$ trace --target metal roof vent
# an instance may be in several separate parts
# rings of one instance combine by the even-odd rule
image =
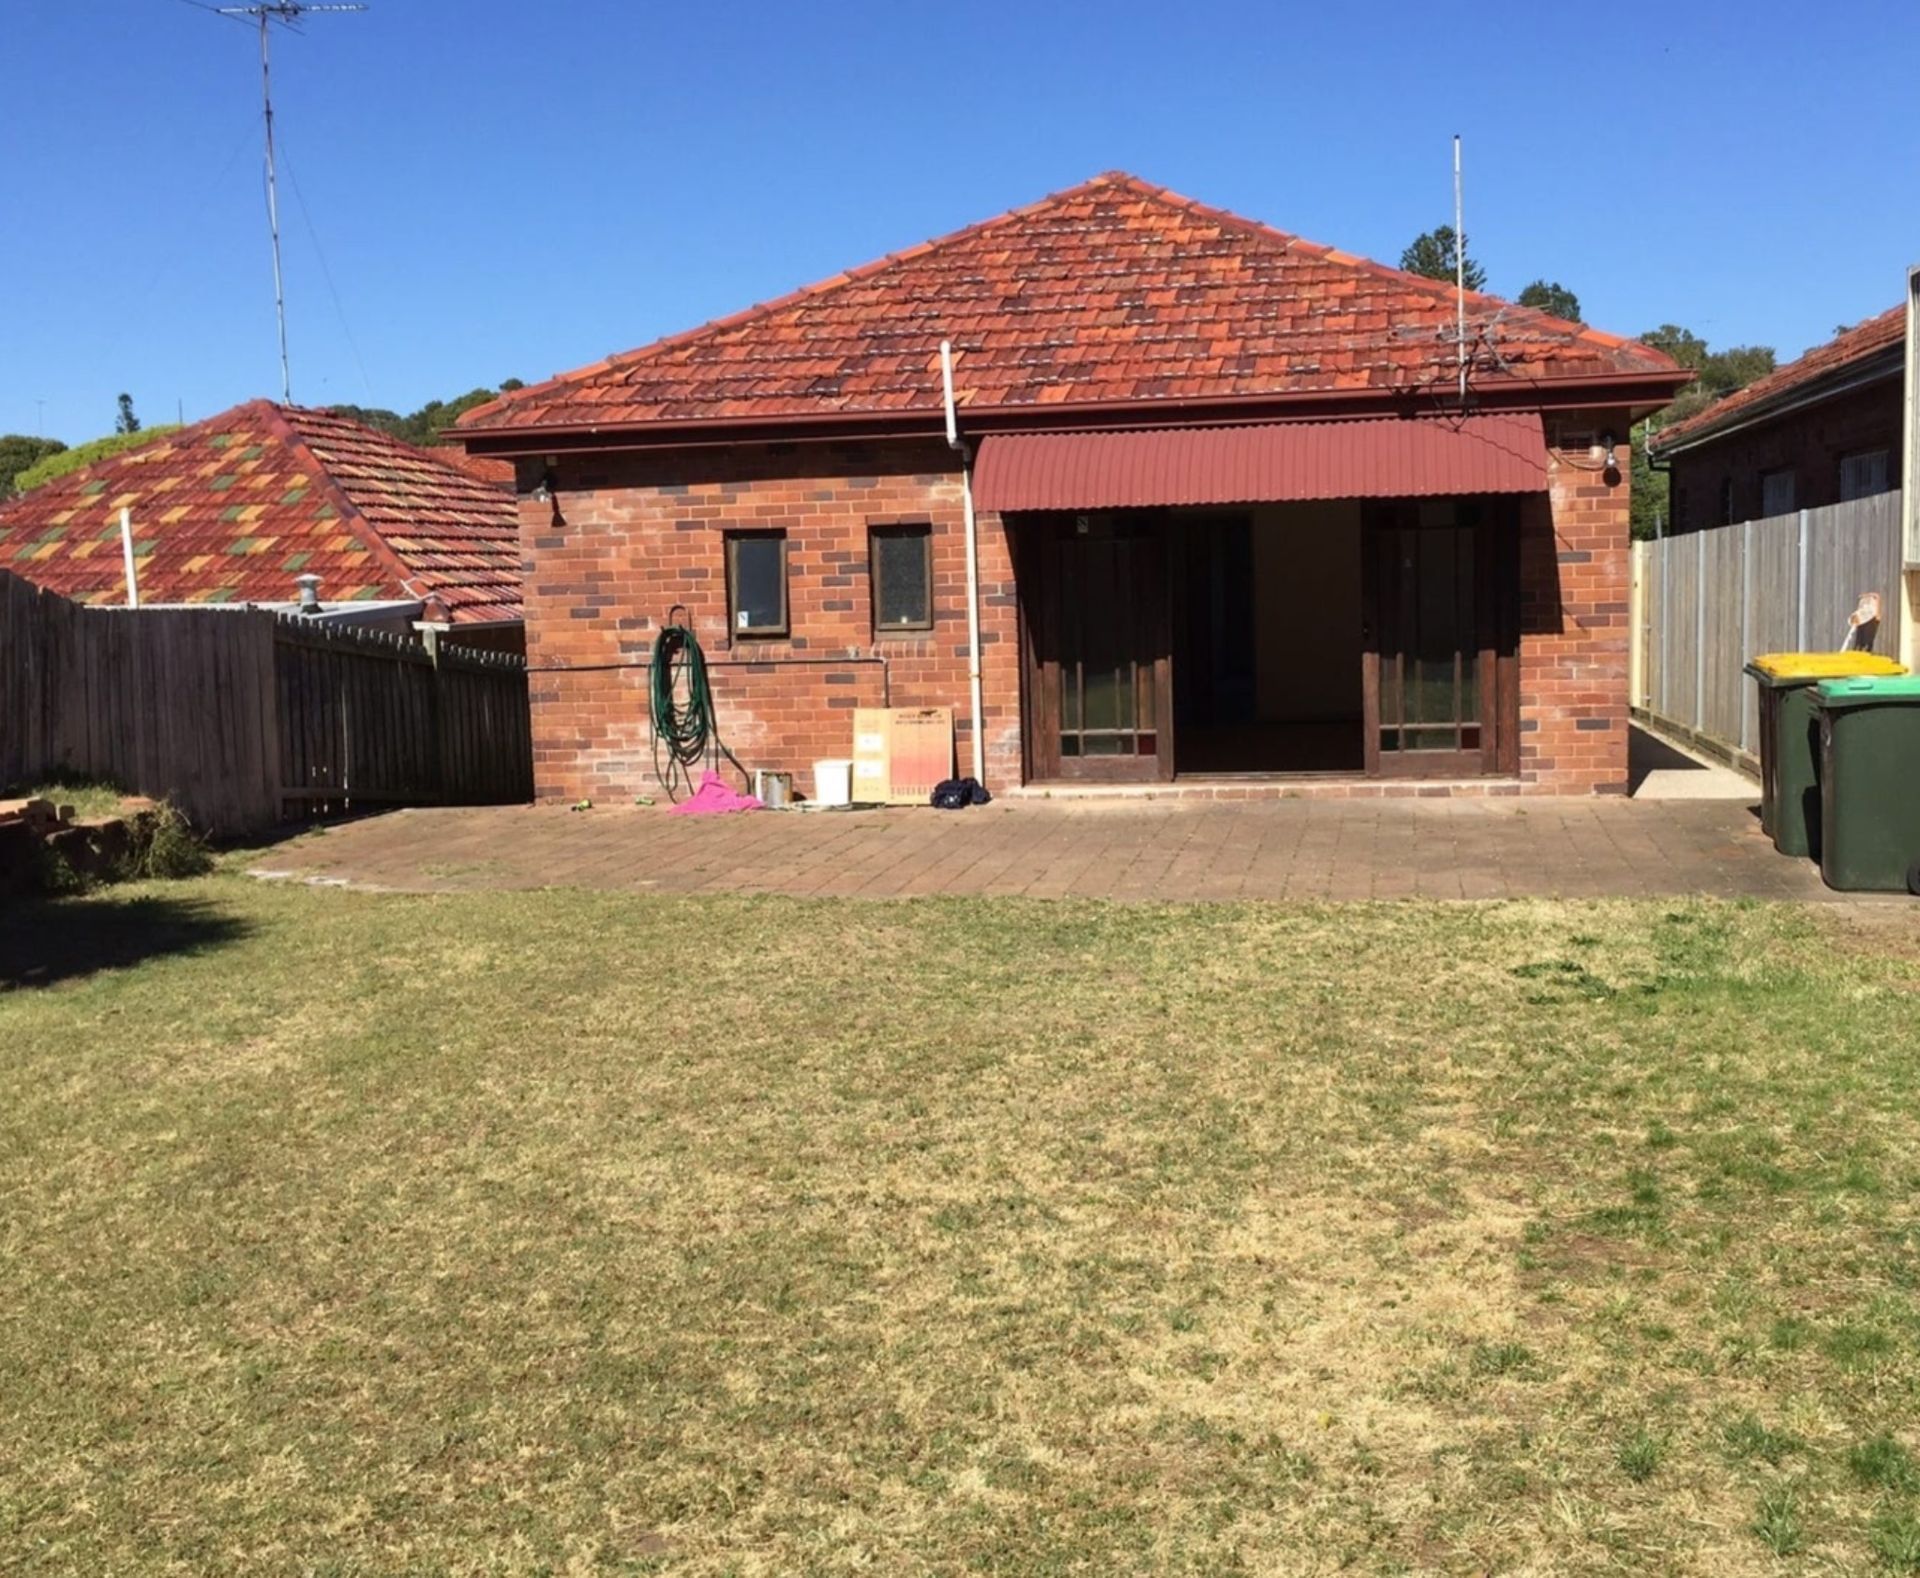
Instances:
[[[318,614],[322,608],[318,593],[321,578],[317,574],[304,573],[295,577],[298,593],[299,610],[304,614]]]

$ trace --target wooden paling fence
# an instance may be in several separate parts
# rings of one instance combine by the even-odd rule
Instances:
[[[258,610],[85,608],[0,571],[0,784],[26,784],[62,774],[111,781],[133,791],[174,800],[197,825],[222,836],[257,831],[286,819],[391,805],[514,803],[532,797],[532,757],[525,666],[519,657],[423,643]]]
[[[1654,722],[1698,740],[1751,767],[1758,748],[1757,693],[1742,669],[1751,656],[1768,652],[1836,649],[1847,634],[1847,622],[1865,592],[1879,593],[1883,618],[1872,640],[1873,650],[1896,656],[1901,649],[1902,589],[1901,493],[1894,491],[1848,502],[1634,545],[1632,626],[1635,639],[1632,706]]]

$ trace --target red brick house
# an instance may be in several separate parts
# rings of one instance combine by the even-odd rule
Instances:
[[[816,759],[849,756],[855,706],[952,706],[962,772],[978,762],[989,785],[1265,780],[1326,792],[1617,792],[1627,778],[1628,486],[1613,451],[1688,376],[1650,348],[1476,294],[1465,297],[1462,340],[1455,291],[1113,174],[702,328],[513,393],[468,414],[453,435],[477,454],[518,460],[537,778],[542,798],[631,795],[651,787],[646,662],[658,625],[684,604],[710,657],[723,734],[747,765],[797,770],[804,790]],[[940,346],[951,341],[959,449],[947,441]]]
[[[1670,473],[1671,532],[1680,533],[1815,508],[1900,487],[1906,309],[1904,304],[1869,319],[1653,437],[1650,446],[1655,461]]]
[[[522,644],[517,516],[509,478],[488,477],[458,450],[425,451],[332,412],[259,401],[247,403],[76,470],[0,505],[0,567],[79,602],[122,604],[128,600],[120,512],[128,510],[141,605],[298,606],[300,576],[316,576],[323,617],[405,633],[418,626],[437,626],[461,644],[517,651]]]

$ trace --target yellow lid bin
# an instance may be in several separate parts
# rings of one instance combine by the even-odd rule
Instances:
[[[1897,661],[1868,651],[1848,650],[1831,652],[1783,652],[1753,657],[1744,669],[1759,685],[1759,752],[1762,789],[1761,825],[1781,853],[1817,857],[1820,828],[1818,747],[1813,714],[1813,686],[1821,680],[1899,676],[1907,672]]]
[[[1746,669],[1757,678],[1785,681],[1864,676],[1896,676],[1908,672],[1904,666],[1893,659],[1867,651],[1848,650],[1831,652],[1786,652],[1761,655],[1750,659]]]

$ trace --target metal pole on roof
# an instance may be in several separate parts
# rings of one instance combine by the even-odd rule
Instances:
[[[284,403],[291,404],[290,376],[280,242],[277,215],[277,190],[273,135],[273,113],[271,99],[268,12],[263,5],[258,14],[264,111],[266,193],[271,245],[278,341]]]
[[[1461,137],[1456,133],[1453,139],[1455,218],[1454,234],[1456,258],[1456,321],[1459,393],[1460,404],[1464,407],[1467,401],[1468,380],[1465,319],[1465,295],[1464,270],[1465,266]]]
[[[310,4],[305,0],[258,0],[250,5],[206,7],[218,14],[238,20],[252,19],[258,23],[265,132],[265,173],[283,402],[291,404],[290,374],[280,241],[277,213],[277,189],[270,76],[269,23],[274,20],[291,27],[310,12],[348,12],[365,10],[362,4]]]

